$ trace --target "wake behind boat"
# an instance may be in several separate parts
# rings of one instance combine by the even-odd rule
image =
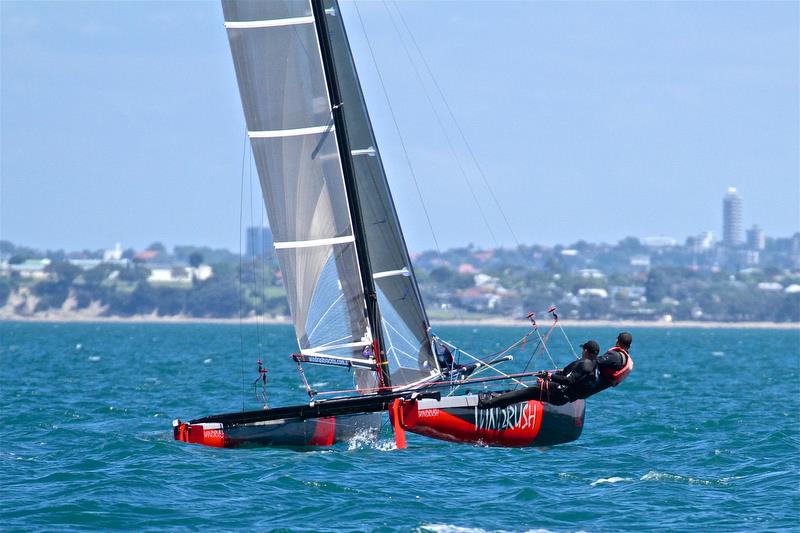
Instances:
[[[585,403],[580,400],[557,406],[540,397],[499,408],[483,409],[473,388],[492,383],[505,384],[505,391],[538,383],[536,372],[505,374],[497,365],[512,358],[506,352],[482,358],[470,354],[433,335],[401,229],[336,0],[290,0],[263,2],[223,0],[223,11],[250,140],[300,350],[293,357],[310,400],[307,404],[203,417],[186,423],[176,420],[173,424],[176,440],[221,447],[270,445],[291,446],[331,445],[380,428],[382,412],[388,410],[398,447],[405,446],[405,431],[452,442],[515,447],[559,444],[579,438],[583,425]],[[353,371],[355,387],[352,391],[315,391],[307,384],[304,365],[338,366]],[[509,348],[531,340],[537,343],[532,355],[543,348],[558,319],[553,309],[554,323],[544,336],[532,320],[532,330]],[[487,370],[496,375],[477,377]]]

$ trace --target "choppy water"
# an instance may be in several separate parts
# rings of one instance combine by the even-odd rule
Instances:
[[[588,400],[585,433],[578,442],[546,449],[489,449],[439,442],[409,434],[409,449],[396,451],[388,432],[379,443],[359,442],[308,452],[279,449],[221,450],[173,442],[170,421],[219,412],[256,407],[252,389],[241,385],[254,379],[258,345],[270,357],[271,401],[274,405],[304,400],[288,356],[294,346],[291,328],[279,326],[0,323],[0,530],[136,530],[449,531],[646,531],[650,530],[759,531],[797,531],[800,527],[800,385],[800,337],[798,331],[635,329],[636,371],[624,385]],[[524,332],[505,328],[441,327],[439,334],[479,353],[494,351]],[[606,346],[617,332],[606,329],[570,329],[575,342],[594,336]],[[312,378],[334,387],[343,376],[331,373]],[[554,355],[561,366],[571,358],[563,343]],[[526,357],[518,353],[516,364],[523,365]]]

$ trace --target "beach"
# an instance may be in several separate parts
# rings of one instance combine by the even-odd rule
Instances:
[[[209,324],[293,324],[289,317],[261,316],[252,316],[229,318],[204,318],[181,315],[161,316],[156,313],[126,316],[104,316],[90,308],[83,311],[49,311],[27,314],[18,314],[0,307],[0,322],[17,321],[75,323],[126,323]],[[800,330],[800,322],[770,322],[746,321],[738,322],[692,321],[596,320],[585,320],[563,319],[558,322],[564,327],[609,327],[622,329],[633,328],[681,328],[704,329],[763,329]],[[431,319],[432,326],[460,326],[529,327],[531,323],[528,319],[519,319],[508,317],[474,319]],[[538,323],[542,328],[551,324],[551,319],[540,319]]]

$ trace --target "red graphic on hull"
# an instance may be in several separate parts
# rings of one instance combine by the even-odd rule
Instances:
[[[530,446],[539,434],[544,412],[543,402],[531,400],[503,408],[481,409],[474,407],[439,408],[419,410],[417,402],[404,403],[401,408],[403,428],[418,434],[447,441],[509,447],[521,447]]]
[[[335,417],[319,418],[315,426],[314,432],[308,443],[309,446],[331,446],[334,442],[336,423]]]

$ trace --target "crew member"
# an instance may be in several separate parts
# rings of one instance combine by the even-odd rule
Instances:
[[[578,399],[584,399],[594,394],[598,381],[597,357],[600,351],[598,342],[590,340],[580,346],[584,349],[581,358],[569,364],[562,370],[554,372],[550,379],[563,387],[565,396],[571,401]]]
[[[594,393],[598,382],[598,373],[596,359],[599,352],[599,345],[595,340],[590,340],[581,346],[583,350],[581,358],[569,364],[563,369],[552,373],[548,373],[540,379],[537,385],[493,396],[486,393],[479,395],[479,407],[483,408],[504,407],[516,403],[533,399],[544,401],[556,405],[561,405],[574,400],[586,398]]]
[[[617,338],[615,346],[611,348],[604,354],[596,359],[599,372],[599,379],[595,393],[599,392],[608,388],[619,384],[629,375],[633,368],[633,360],[629,354],[631,343],[632,345],[632,335],[628,332],[620,332]]]

